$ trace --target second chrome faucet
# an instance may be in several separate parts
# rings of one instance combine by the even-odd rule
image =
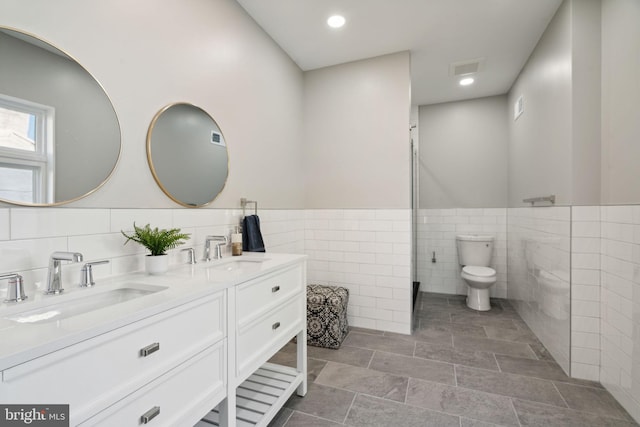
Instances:
[[[214,236],[206,236],[205,240],[205,244],[203,260],[206,261],[211,261],[211,241],[219,242],[215,246],[214,259],[222,259],[222,254],[221,247],[228,244],[228,240],[227,236],[222,235]]]

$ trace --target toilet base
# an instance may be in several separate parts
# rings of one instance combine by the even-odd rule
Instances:
[[[468,290],[468,294],[466,302],[468,307],[474,310],[481,311],[489,311],[491,308],[489,296],[489,289],[479,289],[467,286]]]

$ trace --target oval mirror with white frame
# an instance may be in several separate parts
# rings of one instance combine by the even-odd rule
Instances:
[[[211,203],[224,188],[228,174],[228,154],[225,139],[216,121],[203,109],[188,103],[173,103],[161,109],[152,120],[147,136],[147,157],[154,178],[164,193],[174,201],[186,207],[200,207]]]
[[[38,37],[10,28],[0,26],[0,202],[29,206],[53,206],[77,200],[92,193],[104,184],[113,172],[120,156],[121,146],[120,126],[112,104],[102,87],[91,74],[72,57]]]

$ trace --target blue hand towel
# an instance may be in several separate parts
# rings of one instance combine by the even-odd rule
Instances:
[[[260,221],[258,215],[248,215],[243,220],[243,251],[254,252],[265,252],[264,244],[260,228]]]

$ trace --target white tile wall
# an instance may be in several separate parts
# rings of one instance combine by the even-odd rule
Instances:
[[[309,253],[309,281],[345,286],[350,289],[351,295],[348,316],[352,325],[409,334],[411,329],[410,228],[411,210],[260,210],[261,228],[268,252]],[[83,253],[85,262],[108,259],[111,263],[95,267],[94,274],[97,279],[144,269],[145,249],[133,243],[125,245],[120,230],[131,230],[134,221],[139,225],[150,223],[161,228],[178,227],[191,235],[190,242],[170,253],[170,262],[175,265],[186,260],[180,249],[193,246],[198,257],[203,253],[205,235],[229,234],[240,221],[241,211],[236,209],[118,209],[0,208],[0,274],[16,271],[24,275],[27,294],[38,292],[46,278],[49,255],[55,251],[75,251]],[[79,281],[81,263],[64,265],[63,280],[69,284]],[[1,286],[0,299],[4,299],[7,287]],[[230,247],[225,247],[225,256],[230,256]]]
[[[421,283],[420,287],[421,291],[451,294],[467,294],[467,284],[461,279],[455,239],[457,234],[469,233],[494,235],[495,241],[494,251],[491,266],[497,273],[497,282],[490,290],[493,297],[507,298],[507,278],[506,209],[422,209],[418,211],[417,220],[417,261],[418,279]],[[436,263],[431,262],[434,251],[436,256]]]
[[[24,276],[27,295],[40,291],[46,278],[49,256],[53,251],[74,251],[84,254],[84,262],[107,259],[110,264],[95,266],[94,275],[97,279],[142,270],[144,266],[145,249],[134,243],[124,245],[125,239],[119,230],[132,230],[134,221],[139,225],[151,224],[160,228],[178,227],[191,235],[191,239],[182,247],[170,252],[170,262],[175,265],[186,261],[186,255],[180,252],[181,248],[194,247],[197,256],[201,257],[204,249],[204,237],[209,234],[229,234],[240,221],[242,211],[231,209],[78,209],[56,208],[1,208],[0,213],[0,273],[19,272]],[[304,253],[304,210],[264,210],[259,212],[263,236],[268,252]],[[63,270],[63,280],[67,283],[79,283],[81,263],[64,265]],[[1,285],[0,290],[0,301],[4,300],[7,286]],[[230,247],[225,247],[225,255],[230,257]]]
[[[343,286],[349,289],[350,295],[348,317],[350,325],[355,326],[408,334],[411,330],[411,281],[410,274],[411,252],[411,211],[407,209],[387,210],[354,209],[350,210],[307,210],[305,225],[305,250],[308,256],[308,282],[314,283]]]
[[[600,381],[636,420],[640,420],[640,206],[603,206],[600,208],[602,233],[601,244],[601,273],[600,330],[601,334],[600,371]]]
[[[570,293],[571,234],[570,207],[535,207],[533,208],[508,208],[508,296],[521,316],[565,371],[570,373],[570,356],[571,308]],[[586,323],[585,328],[592,324]],[[597,324],[597,317],[593,323]],[[593,254],[583,254],[589,256]]]
[[[599,381],[600,373],[600,263],[601,241],[600,206],[573,206],[571,210],[572,223],[571,254],[572,259],[571,280],[571,377]]]

